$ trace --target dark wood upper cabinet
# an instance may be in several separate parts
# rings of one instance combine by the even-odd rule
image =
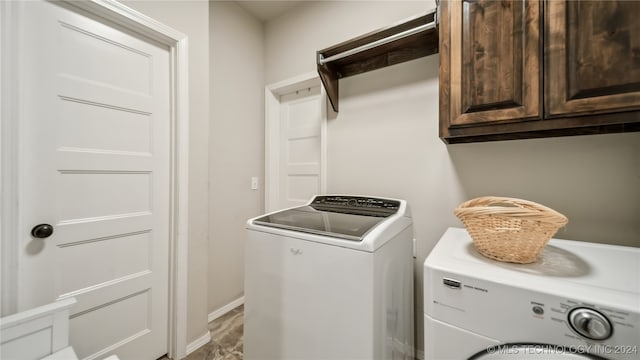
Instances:
[[[630,131],[640,131],[640,20],[640,2],[626,1],[596,1],[474,0],[442,0],[440,11],[439,41],[440,63],[440,137],[448,143],[483,141]]]
[[[634,110],[640,109],[640,1],[552,1],[547,3],[545,21],[547,32],[546,47],[547,60],[545,75],[546,92],[545,103],[545,116],[557,116],[603,113]]]

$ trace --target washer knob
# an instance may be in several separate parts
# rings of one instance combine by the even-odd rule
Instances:
[[[612,327],[610,322],[604,315],[597,311],[589,308],[576,308],[569,313],[569,322],[571,326],[576,332],[585,337],[594,340],[604,340],[608,338],[612,335]]]

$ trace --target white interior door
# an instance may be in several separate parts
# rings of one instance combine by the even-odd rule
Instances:
[[[281,96],[281,131],[280,144],[281,148],[280,171],[280,204],[281,208],[306,204],[313,195],[321,193],[321,129],[322,123],[320,97],[320,87],[316,86],[311,88],[300,90]]]
[[[272,211],[283,208],[305,204],[313,195],[323,193],[325,189],[324,173],[325,153],[324,149],[325,117],[323,111],[324,103],[320,85],[315,85],[286,91],[281,94],[277,94],[272,100],[272,106],[278,110],[267,114],[269,126],[267,144],[268,163],[267,180],[268,185],[267,192],[267,211]]]
[[[129,32],[60,3],[39,1],[20,2],[17,25],[19,106],[19,207],[20,255],[18,261],[18,312],[72,296],[79,302],[71,309],[70,342],[80,358],[101,358],[115,353],[122,359],[155,359],[167,352],[168,333],[170,108],[169,53],[167,48],[134,36]],[[46,238],[36,238],[30,233],[36,224],[53,225],[53,234]]]

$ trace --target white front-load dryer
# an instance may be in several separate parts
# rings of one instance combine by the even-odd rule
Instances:
[[[426,360],[553,359],[598,359],[621,360],[640,359],[640,249],[636,248],[565,240],[552,239],[536,262],[529,264],[513,264],[491,260],[479,254],[466,230],[450,227],[436,245],[424,263],[424,335]]]

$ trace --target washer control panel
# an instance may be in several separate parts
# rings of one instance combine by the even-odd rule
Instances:
[[[604,340],[610,338],[613,330],[611,323],[607,317],[601,313],[593,309],[584,307],[573,308],[569,313],[568,320],[570,325],[573,330],[579,334],[589,339],[596,340]]]
[[[364,197],[331,195],[327,196],[321,195],[314,198],[311,203],[310,206],[317,210],[341,212],[357,214],[370,215],[386,216],[394,214],[398,212],[400,205],[400,201],[387,199]]]
[[[544,307],[547,312],[544,316],[532,308],[533,314],[538,314],[538,318],[546,318],[557,324],[563,324],[568,331],[565,336],[572,338],[598,342],[608,340],[615,336],[617,337],[628,333],[632,334],[635,333],[640,335],[640,331],[638,322],[640,318],[639,314],[613,308],[596,304],[568,299],[561,300],[556,298],[555,301],[546,300]],[[531,304],[537,304],[535,301]]]

